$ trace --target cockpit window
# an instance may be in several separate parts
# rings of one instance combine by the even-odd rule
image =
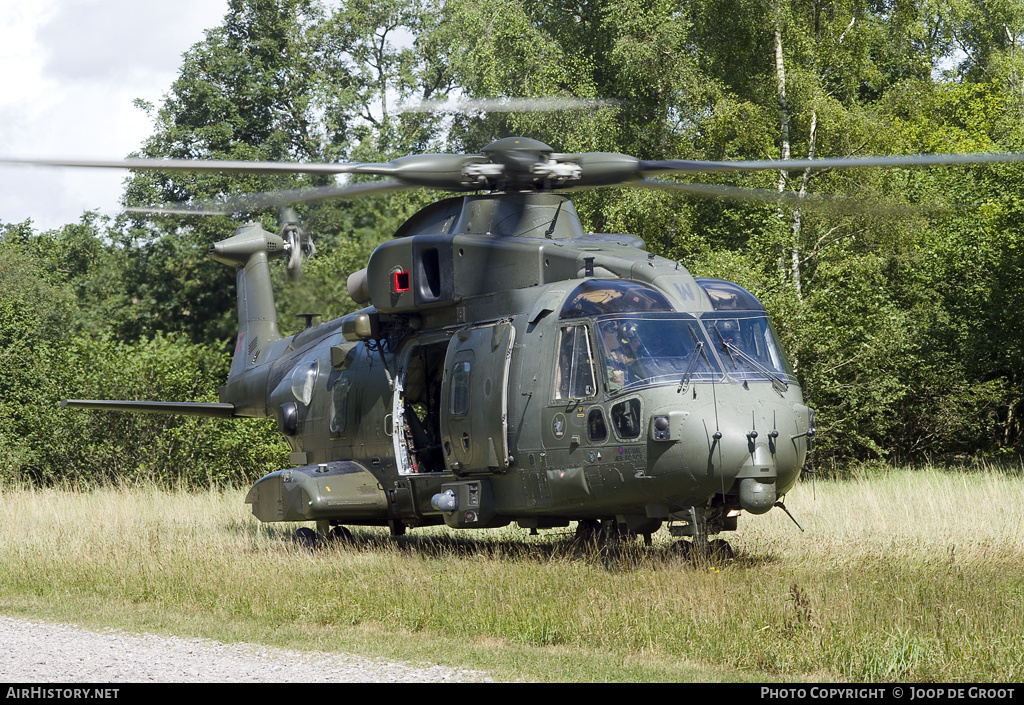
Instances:
[[[612,423],[619,438],[625,440],[636,438],[641,434],[641,405],[639,399],[633,398],[614,405],[611,410]]]
[[[755,311],[729,313],[702,313],[701,318],[710,335],[714,346],[729,375],[743,379],[760,376],[781,381],[795,380],[791,366],[776,338],[774,331],[766,315]]]
[[[688,314],[673,313],[642,316],[615,316],[599,319],[595,323],[603,354],[606,388],[611,392],[642,385],[675,382],[685,386],[695,379],[709,379],[714,376],[722,377],[722,372],[711,348],[711,344],[697,319]]]
[[[612,281],[591,279],[585,281],[573,290],[566,300],[560,314],[562,319],[621,313],[639,313],[661,311],[665,312],[674,311],[667,298],[659,291],[646,285],[634,282],[617,280]]]
[[[605,441],[608,435],[603,413],[600,407],[594,407],[589,413],[587,419],[588,438],[592,441],[599,442]]]
[[[715,311],[763,311],[765,307],[749,291],[735,283],[723,280],[702,278],[697,278],[696,281],[706,293]]]
[[[560,331],[559,356],[555,373],[555,399],[560,400],[589,398],[596,393],[596,389],[590,343],[586,327],[582,325],[568,325],[562,327]]]

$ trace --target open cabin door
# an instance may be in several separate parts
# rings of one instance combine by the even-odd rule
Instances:
[[[450,341],[447,352],[442,390],[443,411],[441,418],[444,457],[448,469],[458,473],[504,471],[509,465],[507,422],[508,381],[515,331],[509,320],[496,323],[462,329]]]

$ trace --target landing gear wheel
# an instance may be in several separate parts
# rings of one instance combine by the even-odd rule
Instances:
[[[304,548],[311,551],[317,548],[319,544],[319,539],[316,533],[311,529],[307,527],[303,527],[295,531],[294,537],[297,542]]]
[[[602,539],[599,547],[602,560],[606,569],[614,571],[619,569],[624,545],[624,540],[628,535],[613,518],[612,519],[603,521]]]
[[[597,546],[603,543],[604,535],[603,528],[600,521],[592,519],[585,519],[577,522],[575,533],[575,541],[580,544],[590,546]]]
[[[710,560],[715,561],[731,560],[735,558],[735,554],[730,544],[724,540],[720,539],[715,539],[708,542],[706,549],[707,556]]]
[[[346,543],[352,543],[354,539],[349,529],[343,526],[337,525],[332,528],[331,535],[332,540],[339,541]]]
[[[688,560],[692,562],[703,561],[712,563],[731,560],[736,556],[729,543],[721,539],[714,539],[701,544],[690,541],[682,540],[673,545],[673,551],[684,560]]]
[[[683,560],[692,560],[696,552],[695,547],[691,542],[685,540],[681,540],[672,545],[671,550]]]

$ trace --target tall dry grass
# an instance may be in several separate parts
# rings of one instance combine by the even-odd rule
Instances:
[[[847,482],[803,483],[786,502],[805,530],[802,534],[781,511],[742,519],[732,542],[738,557],[729,563],[692,565],[675,556],[665,535],[650,549],[628,548],[613,556],[579,550],[566,530],[533,537],[516,528],[459,534],[440,529],[413,532],[396,542],[378,530],[356,530],[357,544],[308,553],[290,541],[291,526],[258,524],[247,512],[242,490],[172,491],[149,487],[89,491],[23,489],[0,491],[0,610],[56,618],[321,648],[340,648],[362,634],[364,645],[385,644],[394,654],[423,655],[497,669],[504,676],[561,680],[717,678],[929,681],[1018,681],[1024,678],[1024,556],[1020,474],[992,470],[953,473],[932,468],[878,473]]]

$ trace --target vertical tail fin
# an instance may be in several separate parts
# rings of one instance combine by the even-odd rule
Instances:
[[[249,223],[238,228],[234,236],[216,243],[210,248],[209,255],[214,260],[237,268],[238,324],[238,340],[230,370],[231,376],[241,373],[248,367],[257,363],[261,352],[271,343],[281,338],[270,277],[269,261],[285,253],[284,241],[278,236],[265,231],[257,224]]]

